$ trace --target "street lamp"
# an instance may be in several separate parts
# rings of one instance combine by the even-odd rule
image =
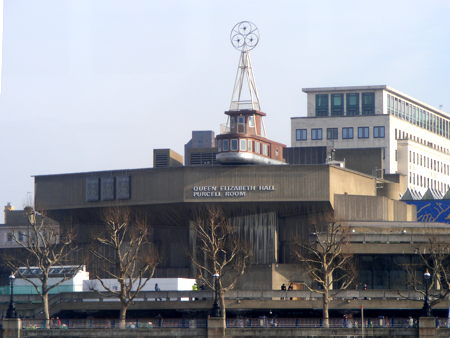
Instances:
[[[221,310],[218,299],[218,289],[219,275],[220,274],[217,273],[213,274],[214,296],[214,301],[212,309],[212,317],[221,317]]]
[[[431,317],[431,307],[429,299],[429,286],[431,275],[428,271],[427,269],[424,274],[425,294],[425,296],[423,308],[423,312],[425,317]]]
[[[15,277],[13,273],[11,273],[10,277],[9,275],[10,287],[10,300],[6,315],[6,318],[17,318],[17,315],[14,302],[14,283]]]

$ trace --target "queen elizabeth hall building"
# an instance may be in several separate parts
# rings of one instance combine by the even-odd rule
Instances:
[[[235,226],[241,238],[250,244],[252,253],[249,266],[237,286],[242,289],[277,289],[285,281],[304,281],[307,277],[294,255],[297,242],[307,240],[311,233],[311,225],[321,219],[329,217],[358,231],[354,236],[377,229],[389,228],[390,233],[404,231],[406,224],[410,228],[422,228],[422,224],[415,223],[416,207],[393,199],[404,188],[402,182],[383,180],[333,165],[235,165],[231,166],[196,167],[175,167],[106,171],[40,176],[35,177],[35,207],[59,222],[62,229],[75,227],[78,231],[78,242],[87,250],[89,243],[88,232],[101,226],[103,209],[110,207],[123,206],[147,215],[153,230],[153,236],[160,260],[154,277],[186,277],[195,278],[196,274],[190,259],[196,248],[192,222],[199,207],[212,206],[220,207]],[[409,240],[394,246],[383,246],[378,239],[375,243],[349,243],[348,250],[366,259],[360,261],[360,280],[373,288],[398,288],[406,282],[399,277],[401,268],[392,262],[396,256],[412,250]],[[97,267],[95,261],[89,261],[87,270],[96,273]],[[383,258],[377,265],[373,261],[374,257]],[[72,257],[76,261],[82,257]]]

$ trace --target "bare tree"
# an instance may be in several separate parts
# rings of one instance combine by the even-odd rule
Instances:
[[[341,290],[349,287],[355,278],[355,275],[352,255],[345,253],[343,249],[348,242],[348,231],[339,224],[333,222],[324,224],[323,232],[315,225],[312,226],[313,231],[308,242],[299,242],[295,251],[295,255],[303,264],[310,278],[310,282],[305,284],[308,290],[321,294],[322,298],[323,326],[329,328],[329,305],[332,295],[333,285],[338,284]]]
[[[105,210],[103,217],[105,228],[103,232],[93,238],[97,246],[90,251],[102,264],[104,274],[118,281],[120,288],[116,290],[97,275],[96,277],[104,288],[111,293],[119,298],[121,303],[120,316],[120,327],[125,328],[127,311],[131,303],[153,275],[158,261],[156,253],[150,241],[151,229],[144,218],[131,213],[130,209],[117,207]]]
[[[427,241],[424,245],[420,246],[415,245],[414,249],[416,260],[409,264],[403,265],[408,275],[408,282],[410,287],[420,294],[424,296],[428,295],[429,304],[431,308],[443,300],[446,299],[450,292],[450,249],[447,241],[438,235],[434,235],[429,237]],[[425,282],[424,275],[425,271],[430,274],[429,280]]]
[[[49,303],[49,292],[64,282],[73,278],[78,271],[82,264],[77,265],[65,270],[65,274],[52,275],[52,268],[66,263],[68,257],[75,253],[78,249],[74,242],[76,236],[74,232],[70,230],[61,233],[58,225],[43,215],[38,213],[31,207],[24,207],[29,220],[29,226],[26,232],[17,234],[14,231],[12,235],[15,242],[26,251],[26,255],[14,258],[10,260],[10,267],[14,269],[18,277],[24,279],[33,286],[42,299],[43,313],[48,328],[49,324],[50,314]]]
[[[250,253],[247,245],[240,240],[235,228],[226,217],[222,209],[215,207],[207,207],[198,213],[192,223],[197,243],[196,251],[191,257],[193,265],[197,268],[198,278],[209,288],[218,293],[221,311],[221,315],[224,319],[226,315],[226,307],[224,298],[225,292],[235,287],[238,277],[244,273]],[[216,279],[212,279],[215,274]]]

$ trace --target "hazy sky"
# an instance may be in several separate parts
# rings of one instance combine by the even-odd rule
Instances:
[[[153,148],[171,148],[181,153],[193,130],[219,130],[219,125],[226,121],[224,112],[229,106],[239,55],[229,42],[230,29],[239,21],[250,20],[259,27],[261,41],[251,55],[263,112],[268,114],[265,123],[268,137],[290,146],[290,117],[305,115],[305,96],[300,89],[305,87],[386,84],[435,106],[443,105],[445,112],[450,110],[450,0],[361,1],[331,0],[254,1],[88,0],[4,0],[3,64],[0,103],[0,138],[2,149],[0,160],[0,208],[9,202],[21,209],[33,190],[33,175],[129,168],[151,167]]]

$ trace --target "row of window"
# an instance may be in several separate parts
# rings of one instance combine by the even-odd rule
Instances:
[[[326,128],[326,139],[330,140],[334,140],[339,138],[339,128]],[[343,127],[341,134],[342,139],[354,139],[354,127]],[[364,139],[370,137],[370,127],[357,127],[357,135],[359,139]],[[373,138],[385,138],[385,126],[373,126]],[[296,141],[308,141],[308,129],[296,129]],[[323,140],[322,128],[311,128],[311,140]]]
[[[444,193],[448,190],[449,186],[448,184],[438,181],[428,177],[425,177],[421,175],[413,173],[411,173],[409,177],[409,183],[412,184],[422,187],[426,188],[430,188]]]
[[[246,120],[245,116],[230,116],[230,126],[231,132],[246,133]],[[256,127],[255,126],[255,119],[254,115],[250,115],[246,118],[248,118],[248,126],[252,128]]]
[[[450,138],[450,120],[442,117],[436,114],[419,107],[411,103],[389,94],[388,93],[387,98],[388,113],[407,121],[420,127],[447,138]]]
[[[370,92],[356,93],[319,94],[315,94],[315,112],[316,116],[340,116],[371,115],[375,115],[375,92]]]
[[[422,166],[443,174],[448,175],[450,174],[450,165],[437,160],[435,160],[424,155],[419,154],[413,151],[409,151],[409,162],[415,164]]]
[[[248,139],[218,139],[218,152],[237,151],[246,151],[264,155],[265,156],[269,156],[269,149],[270,145],[266,143],[256,141]]]
[[[416,142],[432,148],[450,155],[450,149],[446,148],[441,145],[438,145],[428,141],[419,137],[397,129],[395,129],[395,138],[396,140],[400,139],[404,140],[408,140],[410,139]]]

